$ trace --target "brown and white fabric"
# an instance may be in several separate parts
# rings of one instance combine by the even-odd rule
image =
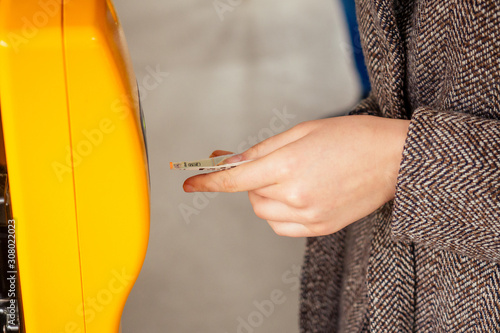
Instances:
[[[300,323],[303,332],[500,332],[500,0],[357,0],[357,7],[362,42],[373,91],[352,113],[411,120],[400,169],[395,199],[363,219],[332,235],[308,239],[302,276]]]

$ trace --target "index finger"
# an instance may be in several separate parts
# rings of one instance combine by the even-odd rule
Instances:
[[[183,187],[185,192],[238,192],[249,191],[271,185],[276,183],[275,171],[272,163],[269,163],[266,157],[246,163],[234,168],[222,171],[198,175],[188,178],[184,183]]]

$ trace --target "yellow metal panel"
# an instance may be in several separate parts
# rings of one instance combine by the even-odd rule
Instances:
[[[84,332],[83,317],[77,313],[82,300],[82,295],[73,181],[71,176],[61,181],[54,171],[53,162],[67,160],[70,142],[61,32],[61,7],[44,8],[35,0],[0,0],[0,96],[13,214],[16,220],[17,248],[20,280],[23,296],[23,305],[26,332]]]
[[[13,212],[17,221],[18,253],[26,332],[54,332],[118,332],[121,313],[129,292],[138,275],[146,252],[149,229],[149,195],[147,166],[135,83],[121,29],[109,0],[73,0],[64,2],[53,0],[0,0],[0,98]]]
[[[64,36],[70,117],[73,152],[75,187],[86,322],[86,332],[118,332],[119,321],[126,298],[137,277],[145,255],[149,230],[149,203],[147,162],[140,119],[136,85],[121,29],[110,3],[100,0],[73,0],[64,7]]]

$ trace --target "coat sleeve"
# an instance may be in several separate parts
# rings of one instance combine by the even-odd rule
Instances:
[[[480,118],[469,114],[436,111],[428,108],[420,108],[415,111],[411,119],[398,178],[392,220],[392,235],[395,240],[409,241],[494,262],[500,262],[500,120]]]
[[[349,115],[367,115],[380,116],[380,110],[378,105],[374,97],[373,93],[370,93],[368,97],[362,100],[354,107],[352,111],[349,112]]]

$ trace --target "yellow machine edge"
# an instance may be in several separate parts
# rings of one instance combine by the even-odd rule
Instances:
[[[16,226],[18,272],[22,297],[23,331],[30,333],[118,332],[121,314],[129,293],[138,275],[146,253],[149,230],[149,186],[147,159],[136,84],[122,31],[111,2],[103,0],[40,1],[36,0],[0,0],[0,102],[12,211]]]

